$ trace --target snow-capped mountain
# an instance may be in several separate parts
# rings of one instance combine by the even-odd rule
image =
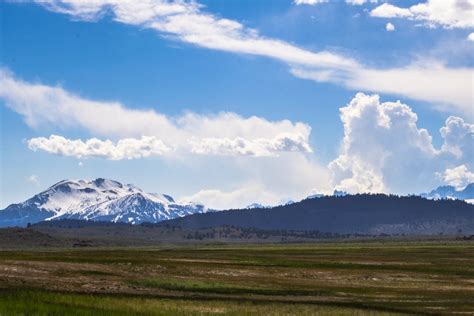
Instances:
[[[474,183],[468,185],[462,190],[456,190],[456,188],[452,186],[441,186],[434,190],[428,193],[424,193],[419,196],[421,196],[430,199],[444,199],[442,198],[455,199],[464,200],[469,203],[474,203]]]
[[[125,185],[113,180],[99,178],[92,181],[78,180],[64,180],[55,184],[46,190],[19,204],[13,204],[0,211],[0,226],[24,226],[28,223],[34,223],[44,220],[65,219],[63,218],[119,222],[124,222],[136,224],[144,222],[156,222],[208,211],[203,205],[192,203],[179,204],[171,196],[163,194],[144,193],[140,188],[130,184]]]

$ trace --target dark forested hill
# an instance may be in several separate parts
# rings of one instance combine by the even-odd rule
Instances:
[[[413,234],[464,233],[474,233],[474,206],[463,201],[455,200],[429,200],[415,196],[403,197],[379,194],[360,194],[344,196],[330,196],[308,199],[293,204],[263,209],[228,210],[214,213],[198,214],[163,222],[163,225],[171,225],[191,229],[229,225],[240,227],[250,227],[262,229],[303,230],[316,230],[324,232],[353,233],[362,233],[377,234],[381,233],[396,234]]]

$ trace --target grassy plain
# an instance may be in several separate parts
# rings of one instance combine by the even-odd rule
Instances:
[[[7,250],[0,251],[0,315],[24,314],[29,315],[197,315],[218,314],[241,315],[389,315],[406,314],[429,315],[474,314],[474,243],[470,241],[438,241],[384,241],[305,244],[164,246],[160,248],[118,248]]]

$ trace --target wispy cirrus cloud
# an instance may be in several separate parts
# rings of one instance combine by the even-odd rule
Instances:
[[[408,96],[414,99],[429,101],[434,103],[434,108],[443,111],[450,111],[469,116],[472,114],[472,105],[474,102],[474,96],[472,93],[474,70],[468,67],[451,68],[441,63],[431,60],[420,60],[405,67],[389,69],[362,69],[352,72],[350,76],[339,76],[333,73],[329,72],[304,68],[294,68],[291,70],[294,75],[301,78],[322,82],[329,81],[338,83],[344,85],[353,90],[358,90]]]
[[[106,13],[110,13],[116,22],[144,27],[158,31],[162,34],[184,42],[211,49],[269,57],[289,63],[309,65],[319,67],[348,68],[356,65],[355,60],[325,51],[317,52],[312,52],[280,40],[261,36],[257,30],[247,27],[236,21],[219,17],[203,11],[203,6],[196,2],[152,0],[139,1],[99,0],[93,2],[71,1],[42,0],[37,2],[50,11],[69,15],[74,18],[89,21],[95,21],[103,17]]]
[[[151,0],[141,1],[101,0],[90,2],[59,0],[42,1],[37,2],[50,11],[68,15],[75,19],[90,21],[96,21],[106,16],[110,16],[117,22],[155,30],[162,35],[186,43],[205,48],[243,54],[262,56],[275,59],[288,64],[293,75],[319,82],[329,82],[342,85],[353,90],[363,89],[371,92],[384,93],[391,93],[411,98],[435,103],[438,109],[455,111],[459,113],[470,113],[474,99],[471,86],[473,69],[468,67],[454,68],[446,66],[444,62],[440,60],[415,62],[405,66],[381,69],[367,66],[351,57],[328,51],[311,51],[281,40],[263,36],[257,30],[247,27],[238,21],[222,18],[204,11],[204,7],[196,2]],[[375,16],[412,14],[393,6],[388,8],[400,13],[387,13],[387,6],[372,12]],[[460,19],[444,18],[437,19],[444,25],[464,25],[468,23],[464,16]],[[420,73],[431,73],[430,78],[436,78],[436,84],[419,84]],[[442,8],[427,6],[425,17],[435,17]],[[320,2],[320,0],[297,0],[298,4]],[[359,4],[363,1],[348,1],[354,4]]]

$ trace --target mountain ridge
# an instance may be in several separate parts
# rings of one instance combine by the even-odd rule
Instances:
[[[433,190],[427,193],[420,194],[420,196],[425,198],[432,199],[444,199],[442,198],[455,199],[464,200],[470,203],[474,203],[474,183],[469,183],[464,189],[458,190],[453,186],[449,185],[444,185],[440,186]]]
[[[393,234],[454,234],[460,231],[468,233],[474,233],[474,206],[464,201],[447,199],[433,200],[426,199],[419,196],[400,196],[380,194],[357,194],[341,196],[326,196],[318,198],[309,198],[296,203],[261,209],[239,209],[203,214],[196,214],[162,222],[157,225],[167,225],[180,227],[184,229],[193,229],[208,228],[220,226],[277,230],[299,230],[318,231],[336,233],[351,233],[374,234],[388,233]]]

